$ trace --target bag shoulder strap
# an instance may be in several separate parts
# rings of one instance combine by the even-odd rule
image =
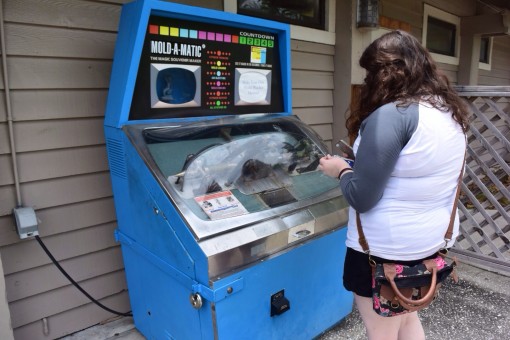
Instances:
[[[456,192],[451,214],[449,224],[444,237],[446,244],[451,240],[453,233],[453,228],[457,210],[459,195],[460,197],[461,185],[463,177],[466,158],[467,154],[467,150],[466,150],[463,161],[459,176],[458,181]],[[359,212],[356,211],[356,222],[359,239],[358,240],[362,248],[365,253],[369,253],[369,246],[363,231]]]

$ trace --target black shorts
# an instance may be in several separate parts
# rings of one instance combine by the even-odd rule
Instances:
[[[346,289],[360,296],[367,297],[372,297],[372,275],[371,268],[368,261],[368,255],[362,252],[354,250],[351,248],[347,248],[347,250],[344,265],[343,284]],[[397,263],[411,266],[419,263],[424,260],[405,261],[381,259],[383,258],[372,256],[370,257],[377,263]],[[427,259],[436,257],[437,253],[425,258]]]

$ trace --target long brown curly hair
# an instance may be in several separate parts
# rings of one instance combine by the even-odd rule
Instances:
[[[422,101],[444,112],[451,112],[453,119],[460,124],[464,132],[467,130],[469,122],[468,111],[465,103],[452,88],[448,79],[438,69],[430,54],[415,37],[408,33],[397,30],[385,34],[371,43],[363,53],[359,61],[360,66],[368,72],[360,90],[359,102],[347,118],[346,125],[351,141],[355,139],[363,120],[379,107],[390,102],[398,102],[398,106],[407,106],[412,103]]]

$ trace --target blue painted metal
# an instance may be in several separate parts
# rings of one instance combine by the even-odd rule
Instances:
[[[150,14],[254,29],[261,27],[279,35],[283,92],[283,112],[276,115],[291,115],[290,29],[288,25],[265,20],[154,0],[132,2],[123,6],[111,77],[110,90],[107,102],[104,126],[118,225],[115,236],[121,244],[130,299],[136,327],[149,339],[310,339],[337,323],[351,311],[352,295],[343,289],[341,282],[345,249],[345,228],[314,238],[222,278],[210,278],[208,274],[208,260],[186,222],[169,199],[122,129],[123,125],[168,121],[205,120],[213,117],[135,121],[128,120],[146,30]],[[270,296],[283,288],[292,308],[281,315],[270,317]],[[203,297],[203,307],[195,310],[189,300],[191,295],[198,293]]]
[[[196,281],[191,277],[177,269],[170,263],[155,255],[149,250],[138,243],[117,229],[115,232],[115,237],[116,241],[120,242],[125,246],[129,247],[139,256],[144,258],[152,263],[156,267],[162,271],[174,281],[178,284],[188,288],[192,294],[199,293],[202,297],[211,302],[218,302],[242,290],[244,283],[244,278],[239,278],[222,286],[216,285],[214,289],[212,289]]]
[[[153,14],[180,19],[192,20],[201,22],[256,29],[262,27],[269,32],[273,32],[278,35],[281,60],[282,83],[284,104],[282,115],[290,115],[292,109],[290,43],[290,30],[289,25],[267,20],[224,12],[154,0],[139,0],[123,6],[119,27],[119,32],[115,48],[110,84],[105,116],[105,125],[119,128],[130,123],[128,116],[133,96],[136,78],[146,31],[150,15]],[[198,120],[204,118],[190,118],[188,119],[179,119],[179,121]],[[138,121],[134,123],[146,123],[146,121]],[[166,119],[170,122],[174,119]]]
[[[168,336],[177,339],[235,339],[312,339],[333,326],[352,311],[353,298],[351,293],[342,288],[344,245],[346,229],[344,228],[307,243],[215,282],[212,288],[196,283],[190,278],[185,278],[147,250],[143,250],[133,241],[120,236],[124,256],[129,265],[126,269],[134,314],[135,325],[148,339],[162,339]],[[270,296],[283,289],[290,303],[290,310],[278,316],[270,317]],[[188,300],[189,295],[196,292],[203,293],[204,304],[198,311],[192,308]]]
[[[216,282],[215,285],[222,285],[236,277],[241,277],[245,280],[242,293],[215,304],[217,330],[219,339],[312,339],[331,327],[352,311],[353,295],[342,288],[343,260],[345,253],[345,245],[346,227],[302,245],[286,253],[271,258],[232,276]],[[280,315],[270,317],[270,296],[283,289],[290,304],[290,310]]]

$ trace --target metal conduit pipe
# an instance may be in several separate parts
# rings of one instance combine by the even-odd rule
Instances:
[[[9,139],[11,152],[13,172],[16,196],[17,207],[22,207],[22,199],[21,195],[18,168],[14,135],[13,122],[10,93],[7,65],[7,54],[6,50],[4,22],[3,5],[3,1],[0,0],[0,30],[1,52],[2,67],[3,73],[5,97],[6,108]]]

